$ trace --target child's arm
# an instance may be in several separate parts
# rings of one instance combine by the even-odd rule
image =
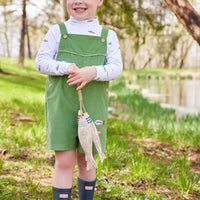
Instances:
[[[37,71],[44,74],[51,75],[63,75],[67,74],[67,71],[68,67],[73,63],[69,63],[62,61],[56,61],[56,58],[59,46],[60,36],[60,30],[58,25],[55,25],[48,31],[40,47],[37,55],[35,61]]]
[[[115,32],[111,30],[110,29],[108,34],[107,41],[107,49],[106,64],[102,66],[94,66],[97,70],[97,75],[94,80],[101,81],[108,81],[113,80],[119,77],[122,72],[123,68],[123,65],[121,55],[120,47],[117,36]]]

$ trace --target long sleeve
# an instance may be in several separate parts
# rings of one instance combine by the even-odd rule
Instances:
[[[59,46],[59,43],[60,37],[55,38],[55,30],[58,31],[59,31],[59,28],[55,26],[48,31],[41,45],[35,60],[36,66],[37,71],[44,74],[51,75],[63,75],[67,74],[67,69],[70,64],[73,64],[71,63],[67,63],[63,61],[56,61],[56,57]],[[61,34],[58,32],[59,34],[57,34],[58,36]]]
[[[122,72],[123,68],[123,66],[121,56],[120,48],[116,33],[110,30],[109,29],[109,33],[107,45],[107,58],[106,56],[107,61],[105,65],[103,66],[95,66],[95,67],[97,71],[97,75],[95,79],[95,80],[104,81],[109,81],[118,78]]]

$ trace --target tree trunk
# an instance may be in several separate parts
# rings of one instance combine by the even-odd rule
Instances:
[[[200,16],[197,12],[187,0],[165,0],[171,10],[174,12],[178,19],[183,25],[189,33],[198,43],[200,46]]]
[[[151,62],[152,58],[149,57],[147,61],[145,63],[141,69],[145,69],[150,62]]]
[[[20,66],[24,66],[24,43],[26,28],[26,0],[23,0],[23,9],[22,18],[21,33],[20,45],[19,56],[18,63]]]
[[[178,68],[181,69],[183,69],[184,65],[184,62],[192,45],[193,44],[193,40],[187,45],[186,43],[186,47],[183,47],[180,49],[184,50],[184,51],[181,56],[181,59],[179,60],[181,60]]]
[[[4,6],[4,12],[3,13],[5,26],[3,27],[5,28],[4,35],[6,43],[6,48],[7,56],[10,57],[9,41],[8,36],[8,21],[7,17],[8,13],[6,9],[6,6]]]
[[[28,25],[28,21],[26,17],[26,30],[27,42],[28,54],[28,58],[32,59],[30,58],[32,58],[31,52],[30,41],[29,34]]]
[[[61,10],[61,20],[64,21],[68,20],[69,19],[69,15],[67,11],[67,1],[65,0],[60,0]]]
[[[141,15],[142,1],[143,0],[138,0],[138,11],[137,9],[138,20],[140,20]]]

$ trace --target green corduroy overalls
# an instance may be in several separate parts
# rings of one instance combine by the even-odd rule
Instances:
[[[59,151],[72,150],[77,148],[82,153],[84,153],[78,139],[78,128],[77,117],[80,106],[78,98],[77,86],[69,86],[67,82],[68,78],[68,75],[60,76],[53,76],[49,75],[47,79],[46,90],[45,108],[47,135],[47,145],[48,149]],[[106,65],[107,39],[108,29],[102,28],[101,36],[94,36],[73,34],[69,34],[64,23],[60,23],[59,25],[61,33],[61,37],[57,57],[57,61],[65,61],[69,63],[75,63],[80,68],[87,66]],[[83,102],[87,111],[96,125],[100,138],[103,150],[104,152],[106,149],[106,140],[107,118],[108,96],[109,81],[91,81],[82,88]],[[93,154],[97,154],[97,149],[93,146]],[[59,64],[56,68],[59,69]]]

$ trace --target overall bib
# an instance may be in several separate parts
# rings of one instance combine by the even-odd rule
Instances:
[[[78,126],[77,117],[80,106],[78,97],[77,86],[69,86],[67,82],[68,78],[68,75],[60,76],[53,76],[49,75],[47,79],[46,90],[45,108],[47,135],[47,145],[48,149],[59,151],[72,150],[77,148],[82,153],[84,153],[78,139]],[[61,32],[61,37],[57,57],[57,61],[65,61],[69,63],[75,63],[80,68],[88,66],[106,65],[107,39],[108,29],[102,27],[102,32],[100,37],[96,36],[81,35],[75,34],[68,34],[66,27],[64,23],[60,23],[59,25]],[[82,88],[83,102],[87,111],[96,125],[104,153],[106,149],[107,114],[108,100],[108,93],[109,81],[91,81]],[[98,153],[95,147],[93,145],[93,155]],[[56,68],[59,69],[59,64]]]

